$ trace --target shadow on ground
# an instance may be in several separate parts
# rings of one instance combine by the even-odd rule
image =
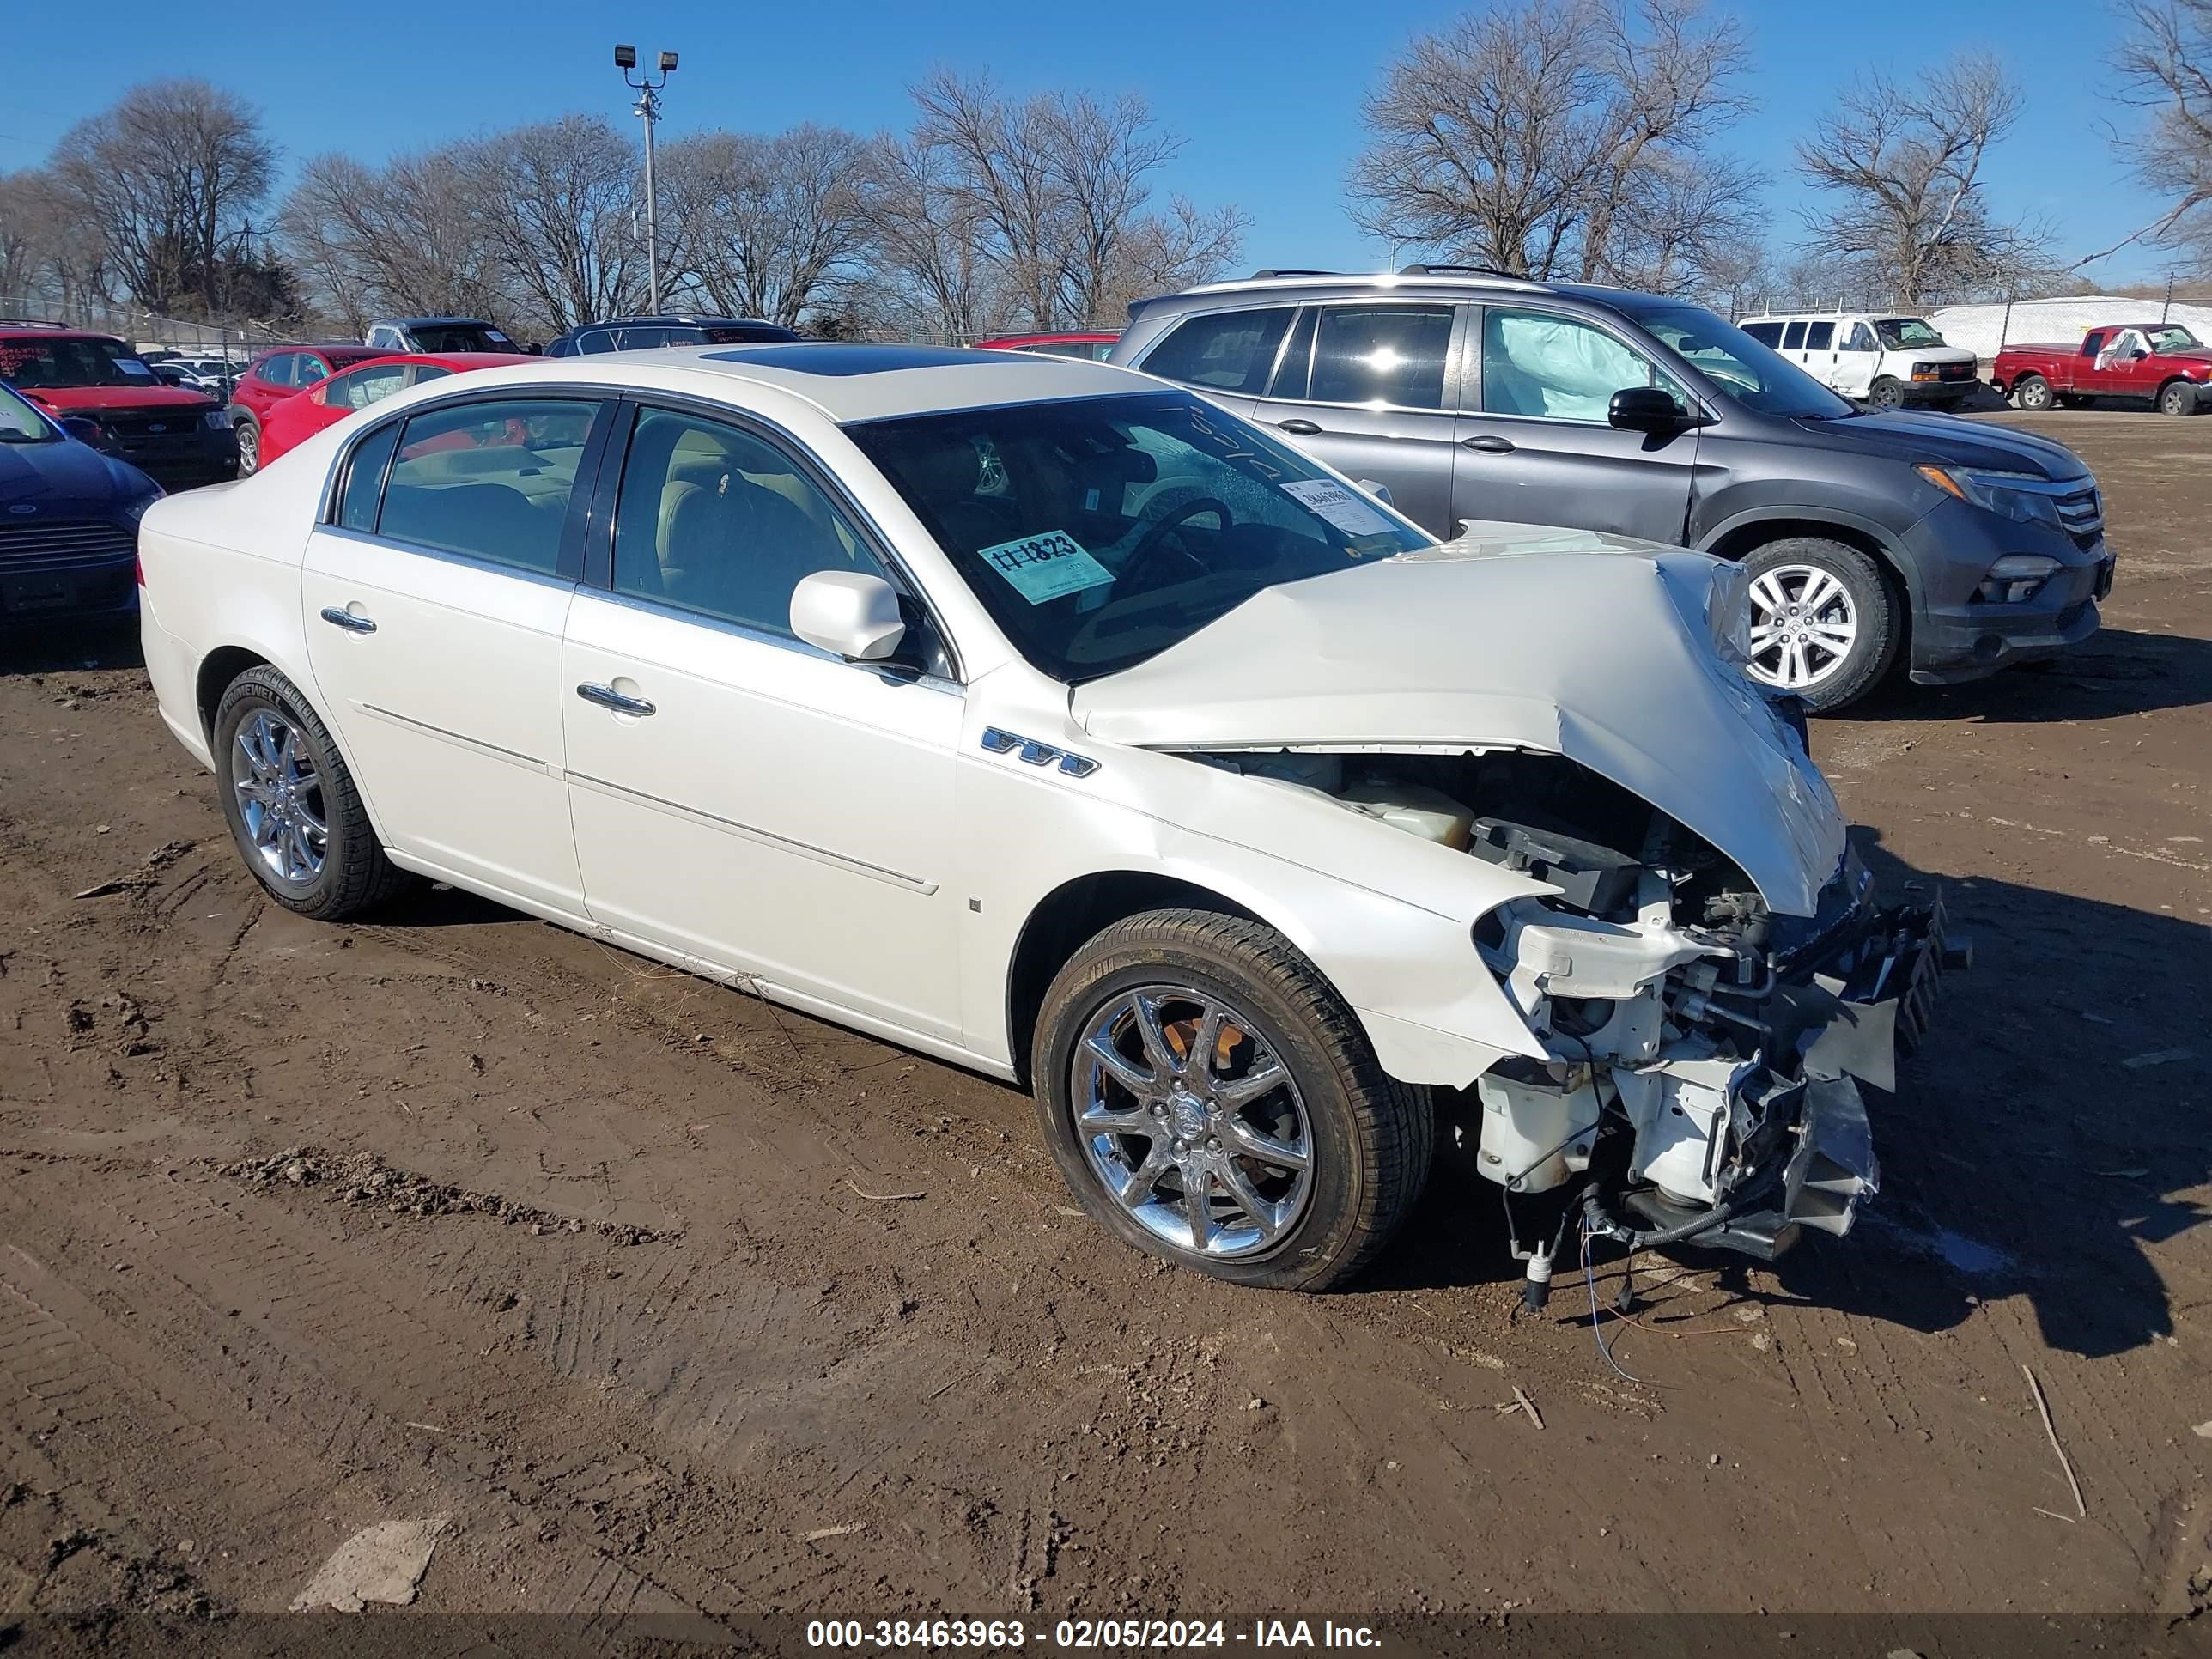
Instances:
[[[97,624],[61,618],[43,626],[15,622],[0,628],[0,677],[88,670],[112,670],[144,667],[136,615]]]
[[[2177,919],[1996,881],[1947,883],[1942,894],[1954,928],[1975,941],[1973,970],[1948,979],[1936,1027],[1922,1054],[1902,1067],[1897,1097],[1869,1096],[1884,1187],[1846,1239],[1808,1238],[1777,1266],[1787,1295],[1929,1333],[1960,1324],[1980,1300],[2026,1297],[2051,1346],[2088,1357],[2122,1352],[2172,1333],[2174,1311],[2159,1267],[2145,1250],[2212,1217],[2197,1194],[2212,1177],[2203,1060],[2212,1057],[2212,1030],[2193,988],[2212,981],[2212,929]],[[1507,1253],[1498,1190],[1459,1158],[1446,1156],[1407,1234],[1376,1267],[1364,1289],[1416,1288],[1494,1282],[1519,1276]],[[1888,895],[1934,884],[1885,852],[1871,830],[1853,835]],[[1680,1253],[1708,1267],[1745,1261],[1717,1252]],[[2195,1058],[2145,1059],[2192,1049]]]
[[[2106,628],[2077,647],[2034,667],[2010,669],[1984,679],[1948,687],[1913,686],[1899,676],[1838,717],[1843,720],[1979,720],[1994,724],[2028,724],[2104,719],[2158,710],[2212,704],[2212,641],[2191,637]]]

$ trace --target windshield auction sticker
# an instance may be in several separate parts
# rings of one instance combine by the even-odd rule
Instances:
[[[1332,479],[1286,481],[1279,487],[1346,536],[1361,537],[1388,533],[1394,528],[1384,516]]]
[[[1115,576],[1066,532],[1058,529],[981,549],[976,556],[1005,578],[1030,605],[1038,605],[1062,597],[1112,583]]]

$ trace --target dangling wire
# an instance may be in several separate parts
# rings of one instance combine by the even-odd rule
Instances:
[[[1594,1339],[1598,1350],[1611,1368],[1626,1382],[1643,1387],[1643,1380],[1626,1371],[1612,1352],[1602,1334],[1599,1300],[1595,1286],[1592,1249],[1592,1236],[1586,1227],[1582,1232],[1581,1257],[1588,1291]]]

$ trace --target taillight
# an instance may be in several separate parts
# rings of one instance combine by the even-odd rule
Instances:
[[[145,586],[145,580],[143,566],[143,559],[134,556],[134,578],[137,586],[141,588]]]

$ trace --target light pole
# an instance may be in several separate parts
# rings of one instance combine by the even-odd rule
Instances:
[[[623,72],[626,84],[641,94],[633,111],[643,121],[645,138],[645,175],[650,313],[658,315],[663,307],[658,256],[654,126],[659,118],[659,92],[678,65],[678,53],[664,51],[658,54],[658,78],[633,76],[638,60],[634,45],[617,45],[614,54],[615,65]]]

